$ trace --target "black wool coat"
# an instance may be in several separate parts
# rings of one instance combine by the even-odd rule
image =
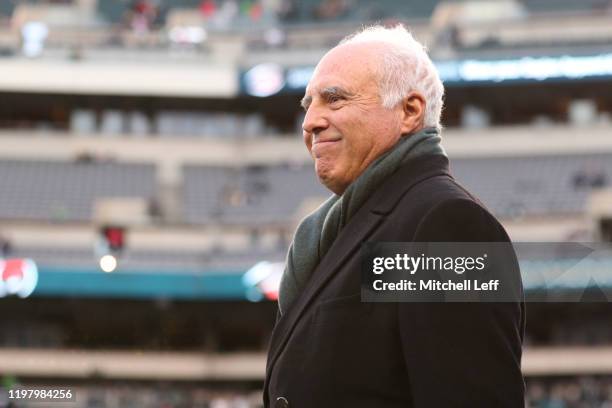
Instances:
[[[363,242],[373,241],[431,242],[509,242],[508,236],[499,222],[449,174],[448,161],[444,156],[426,156],[405,165],[384,182],[340,232],[335,242],[319,264],[301,295],[277,321],[270,343],[264,389],[264,407],[318,408],[333,407],[362,408],[450,408],[454,407],[485,408],[524,407],[524,384],[520,367],[525,317],[523,301],[500,303],[361,303],[360,298],[360,247]]]

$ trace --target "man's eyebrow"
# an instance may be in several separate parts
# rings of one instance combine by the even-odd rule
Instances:
[[[321,96],[327,99],[331,96],[351,97],[353,94],[347,90],[343,88],[336,86],[331,86],[333,87],[329,87],[323,88],[320,92]]]
[[[310,105],[312,101],[312,97],[307,95],[302,98],[300,103],[303,109],[306,110],[307,110]]]
[[[342,97],[347,98],[354,96],[354,94],[343,88],[336,86],[330,86],[332,87],[327,87],[320,90],[319,95],[326,100],[333,96],[338,96]],[[312,96],[306,94],[301,101],[301,106],[305,109],[303,110],[307,110],[312,102]]]

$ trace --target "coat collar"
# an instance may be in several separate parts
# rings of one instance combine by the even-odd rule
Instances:
[[[403,166],[389,178],[355,214],[338,236],[315,270],[301,295],[297,298],[292,306],[278,320],[271,339],[266,370],[266,384],[263,397],[267,400],[267,387],[272,369],[300,318],[316,296],[348,258],[360,249],[361,245],[374,230],[395,207],[406,192],[417,183],[433,176],[448,174],[448,159],[442,155],[429,155],[414,160]]]
[[[401,167],[376,192],[373,198],[376,197],[376,202],[371,210],[376,213],[381,214],[388,214],[393,210],[403,195],[413,186],[423,180],[432,177],[436,175],[445,174],[449,175],[449,163],[448,158],[444,155],[429,155],[418,158]]]

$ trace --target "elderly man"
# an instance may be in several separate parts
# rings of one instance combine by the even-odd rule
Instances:
[[[401,25],[391,29],[375,26],[347,38],[323,57],[311,78],[302,101],[306,114],[303,124],[303,139],[313,158],[317,177],[334,195],[300,223],[288,253],[286,267],[280,286],[278,320],[271,339],[264,390],[265,407],[319,408],[324,407],[429,407],[523,407],[524,386],[520,366],[524,319],[523,305],[519,302],[493,303],[362,303],[360,295],[360,244],[371,241],[428,242],[510,242],[503,228],[483,206],[451,177],[439,134],[443,86],[425,50]]]

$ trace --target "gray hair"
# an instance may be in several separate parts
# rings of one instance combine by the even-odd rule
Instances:
[[[387,108],[393,108],[412,91],[418,92],[425,98],[426,106],[424,117],[424,126],[441,129],[440,120],[443,104],[444,88],[434,65],[428,55],[424,46],[416,40],[403,25],[399,24],[391,29],[379,25],[368,27],[343,39],[338,45],[376,42],[388,45],[388,50],[383,55],[383,60],[380,65],[380,95],[383,106]]]

